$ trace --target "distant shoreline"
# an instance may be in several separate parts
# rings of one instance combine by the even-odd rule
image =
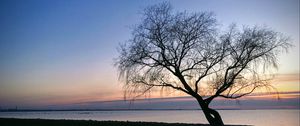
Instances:
[[[200,109],[2,109],[0,112],[36,112],[59,111],[185,111],[202,110]],[[266,108],[264,109],[215,109],[218,110],[299,110],[300,108],[296,109],[298,108],[293,109],[289,108],[275,108],[277,109],[272,108],[268,109]]]
[[[26,119],[6,118],[0,118],[0,125],[3,126],[24,126],[28,125],[33,126],[54,126],[52,125],[59,126],[75,126],[73,125],[80,126],[210,126],[207,124],[197,124],[177,123],[172,123],[152,122],[141,122],[121,121],[104,121],[84,120],[60,120],[40,119]],[[247,126],[245,125],[225,125],[228,126]]]

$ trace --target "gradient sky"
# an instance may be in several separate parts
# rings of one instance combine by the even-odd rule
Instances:
[[[145,1],[147,0],[131,0],[129,1],[119,0],[9,0],[0,0],[0,7],[0,107],[4,107],[39,105],[48,105],[92,101],[115,100],[123,98],[121,82],[118,82],[117,71],[113,64],[113,60],[118,54],[117,49],[118,44],[130,39],[131,29],[133,25],[140,22],[141,12],[147,6],[162,2],[157,0]],[[279,56],[279,62],[278,77],[273,82],[280,92],[299,91],[299,0],[205,0],[191,0],[187,1],[181,0],[170,1],[176,11],[180,11],[187,10],[188,12],[211,11],[215,13],[221,27],[225,28],[233,22],[240,26],[245,25],[249,26],[260,25],[265,25],[292,38],[293,48],[286,54]]]

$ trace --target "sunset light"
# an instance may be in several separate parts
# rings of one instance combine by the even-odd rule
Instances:
[[[299,24],[299,0],[192,0],[188,1],[182,0],[161,1],[157,0],[133,0],[127,1],[117,0],[0,0],[0,126],[2,118],[25,118],[91,120],[136,121],[178,123],[196,123],[216,125],[228,124],[245,125],[274,125],[258,119],[263,113],[267,121],[275,120],[272,115],[286,114],[286,117],[280,117],[284,121],[278,122],[276,126],[285,124],[295,126],[299,124],[295,118],[299,117],[300,101]],[[61,112],[78,110],[81,115],[75,115],[65,116],[61,114],[51,116],[35,114],[22,116],[14,113],[21,111],[48,111]],[[136,116],[129,114],[132,110],[142,115]],[[165,117],[161,111],[167,111],[170,118]],[[198,119],[192,114],[197,115],[196,111],[200,110]],[[157,111],[154,115],[150,114]]]

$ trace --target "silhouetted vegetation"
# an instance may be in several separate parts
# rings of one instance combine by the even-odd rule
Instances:
[[[174,123],[167,123],[149,122],[139,122],[119,121],[103,121],[83,120],[58,120],[38,119],[10,119],[0,118],[0,125],[3,126],[210,126],[207,124],[194,124]],[[237,126],[239,125],[234,125]]]
[[[204,12],[195,13],[181,12],[174,13],[170,4],[166,3],[151,6],[145,9],[142,22],[135,27],[132,34],[132,38],[126,43],[120,46],[120,55],[116,64],[120,73],[120,78],[124,79],[125,83],[125,96],[134,98],[154,91],[170,91],[170,89],[183,92],[194,97],[198,102],[204,113],[209,123],[214,126],[220,126],[224,125],[221,117],[217,111],[208,107],[212,100],[218,97],[236,99],[249,94],[257,89],[262,88],[271,89],[269,73],[265,72],[269,68],[277,68],[277,62],[278,54],[289,48],[288,38],[266,27],[246,27],[239,29],[234,25],[230,26],[228,30],[224,32],[217,28],[217,21],[212,13]]]

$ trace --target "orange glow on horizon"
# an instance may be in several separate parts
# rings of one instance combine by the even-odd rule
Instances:
[[[299,98],[299,93],[297,94],[285,94],[285,92],[300,92],[299,85],[299,79],[298,74],[281,74],[283,75],[276,76],[273,81],[272,80],[273,85],[279,93],[279,95],[273,93],[269,94],[268,93],[276,91],[274,90],[268,90],[263,88],[258,90],[253,93],[254,95],[247,96],[247,97],[256,98],[254,99],[261,98],[267,99],[272,98],[272,99],[277,98]],[[89,95],[83,96],[79,96],[75,98],[72,98],[68,100],[64,100],[60,101],[58,100],[52,103],[75,103],[93,101],[107,101],[120,100],[124,100],[124,95],[122,90],[120,87],[115,91],[111,91],[112,93],[105,96],[100,96],[96,94]],[[146,93],[146,94],[139,97],[136,99],[153,98],[165,98],[180,97],[189,96],[184,93],[177,91],[164,92],[158,91],[153,91],[155,92]],[[263,95],[256,95],[260,93]],[[130,98],[126,99],[130,101]],[[186,99],[180,99],[184,101]],[[109,89],[112,90],[114,89]]]

